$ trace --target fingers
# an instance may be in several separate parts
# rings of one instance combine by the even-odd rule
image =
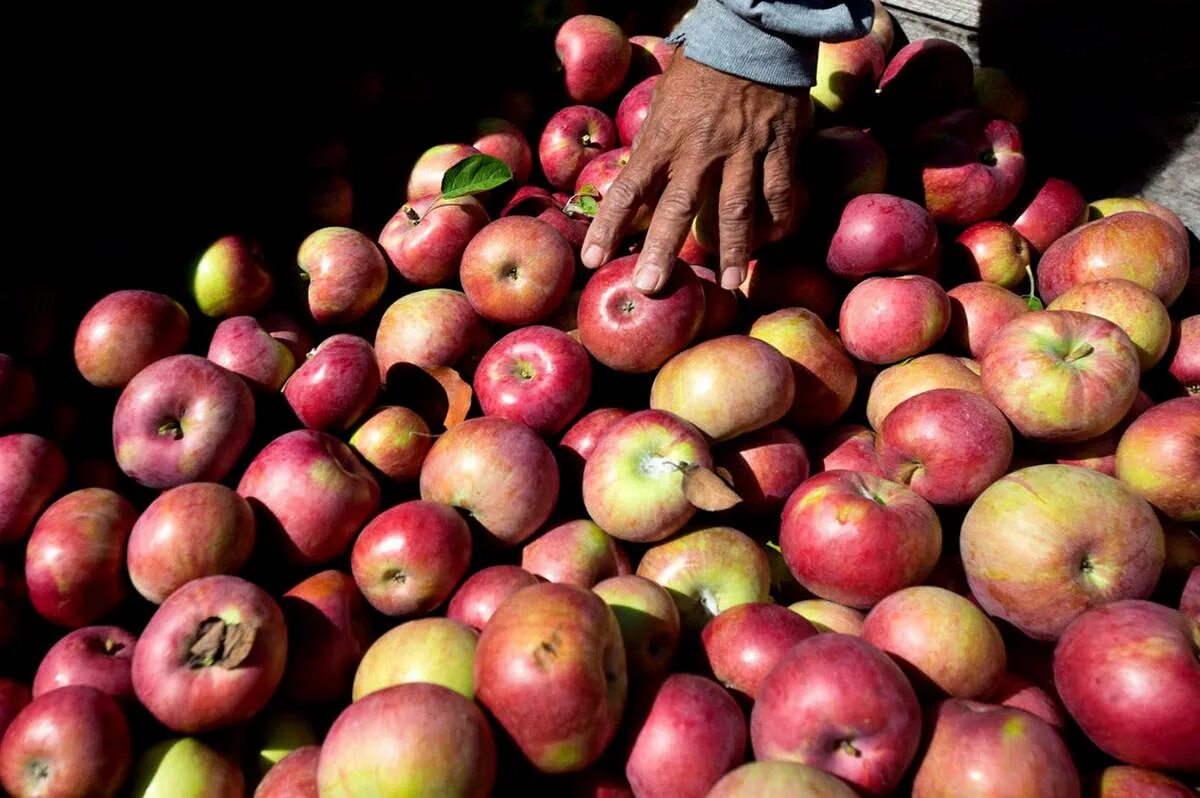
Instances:
[[[777,139],[767,151],[763,161],[762,193],[770,220],[769,241],[778,241],[792,231],[796,220],[795,157],[792,142],[788,139]]]
[[[736,289],[745,278],[749,256],[753,246],[753,230],[755,215],[755,160],[752,154],[741,152],[735,154],[725,162],[718,204],[718,219],[720,258],[721,286],[727,289]]]
[[[652,294],[660,290],[667,280],[695,216],[700,202],[700,191],[704,175],[701,170],[693,169],[674,174],[663,192],[656,208],[633,278],[634,286],[644,293]]]
[[[609,260],[649,191],[655,174],[655,166],[660,160],[656,152],[644,150],[634,153],[620,174],[604,194],[597,214],[590,224],[581,249],[581,261],[586,268],[593,269],[598,268]]]

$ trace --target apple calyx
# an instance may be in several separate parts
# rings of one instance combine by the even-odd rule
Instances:
[[[51,770],[49,764],[45,759],[40,757],[29,760],[25,765],[23,769],[28,781],[35,787],[47,781],[51,775]]]
[[[680,463],[675,466],[683,473],[682,486],[685,496],[689,503],[701,510],[712,512],[717,512],[729,509],[740,503],[743,499],[731,487],[732,478],[728,471],[722,468],[714,470],[694,464]]]
[[[188,651],[187,664],[192,669],[216,666],[226,669],[234,669],[248,657],[252,649],[256,635],[256,629],[249,625],[237,623],[229,623],[218,617],[210,617],[200,622]]]

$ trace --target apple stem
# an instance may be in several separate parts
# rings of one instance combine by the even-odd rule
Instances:
[[[860,758],[862,754],[852,743],[850,740],[844,740],[839,743],[839,746],[843,752],[856,758]]]
[[[1065,362],[1071,363],[1091,355],[1094,351],[1094,347],[1088,343],[1082,343],[1074,348],[1065,358]]]
[[[580,140],[583,146],[590,146],[593,142],[592,136],[588,133],[583,133]]]
[[[421,217],[410,205],[405,204],[402,209],[403,212],[410,223],[414,226],[420,223]]]

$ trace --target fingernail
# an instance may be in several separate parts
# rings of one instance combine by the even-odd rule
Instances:
[[[661,275],[661,271],[655,267],[651,266],[641,266],[635,273],[633,277],[634,286],[640,291],[647,293],[655,291],[658,287]]]
[[[604,253],[601,247],[595,244],[592,244],[585,248],[581,256],[582,261],[585,266],[592,269],[597,268],[601,265],[604,257]]]
[[[724,270],[721,277],[721,285],[723,289],[733,290],[739,287],[745,279],[745,270],[738,268],[732,268]]]

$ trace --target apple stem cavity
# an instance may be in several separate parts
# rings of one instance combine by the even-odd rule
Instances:
[[[180,419],[171,419],[160,424],[157,431],[160,436],[168,436],[176,440],[181,440],[183,437],[182,425]]]
[[[843,740],[838,742],[838,747],[842,752],[847,754],[856,758],[861,758],[862,755],[861,751],[854,746],[851,740]]]
[[[193,669],[216,666],[226,669],[234,669],[247,658],[252,650],[255,637],[255,628],[244,624],[228,623],[217,617],[210,617],[200,622],[188,651],[187,665]]]
[[[114,655],[122,651],[126,647],[122,643],[111,638],[106,638],[104,642],[104,646],[103,650],[106,655]]]

